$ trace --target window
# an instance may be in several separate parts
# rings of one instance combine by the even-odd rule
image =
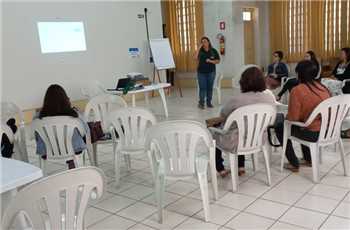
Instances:
[[[304,52],[310,49],[314,50],[319,57],[326,59],[336,57],[340,48],[350,46],[350,0],[331,0],[317,1],[295,0],[288,0],[284,1],[274,1],[270,2],[270,18],[271,48],[274,50],[282,50],[286,52],[286,57],[287,61],[298,61],[303,58]]]
[[[325,8],[325,22],[324,26],[325,36],[324,35],[325,41],[325,51],[328,53],[333,53],[337,50],[341,49],[344,46],[349,46],[350,27],[349,23],[350,13],[350,0],[339,1],[331,0],[324,0]]]
[[[197,45],[190,43],[198,41],[198,35],[196,31],[196,16],[195,18],[196,13],[195,0],[189,0],[187,1],[183,0],[179,0],[177,1],[176,2],[176,8],[178,20],[178,27],[180,35],[180,44],[182,51],[188,52],[192,49],[190,48]]]
[[[309,46],[308,41],[308,23],[306,15],[308,14],[309,8],[309,4],[305,1],[297,1],[293,0],[288,2],[288,42],[289,42],[288,46],[289,50],[288,50],[290,54],[295,54],[299,55],[301,53],[305,52],[305,48]]]
[[[243,16],[242,14],[243,18],[243,21],[251,21],[251,12],[249,11],[243,11]]]
[[[198,48],[198,44],[200,39],[203,34],[203,2],[196,0],[173,0],[169,1],[162,1],[162,4],[164,4],[164,10],[166,21],[167,34],[169,38],[175,61],[177,71],[193,71],[197,69],[197,64],[194,58],[194,53]]]

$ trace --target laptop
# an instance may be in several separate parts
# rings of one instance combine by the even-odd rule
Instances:
[[[132,79],[130,78],[120,78],[120,80],[119,78],[115,89],[106,89],[109,91],[123,91],[124,88],[130,84],[131,81],[132,83]]]

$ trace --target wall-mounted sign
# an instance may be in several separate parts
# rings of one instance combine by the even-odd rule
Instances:
[[[135,57],[139,57],[140,53],[140,52],[139,48],[129,48],[128,52],[130,56],[130,57],[135,58]]]
[[[225,22],[224,21],[220,21],[219,24],[220,31],[221,30],[225,30]]]

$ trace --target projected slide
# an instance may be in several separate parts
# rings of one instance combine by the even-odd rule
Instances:
[[[37,22],[41,48],[41,52],[44,53],[72,52],[77,51],[86,51],[86,44],[85,37],[84,26],[83,22]]]

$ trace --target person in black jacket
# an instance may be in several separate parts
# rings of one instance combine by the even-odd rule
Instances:
[[[281,85],[281,79],[284,77],[288,77],[289,72],[288,69],[287,64],[282,61],[283,59],[283,52],[281,51],[275,51],[273,54],[273,63],[268,66],[268,71],[266,81],[267,87],[272,90],[275,89]]]
[[[348,47],[346,47],[341,49],[339,59],[340,57],[340,61],[337,64],[332,73],[332,78],[339,80],[339,81],[350,80],[350,48]],[[342,90],[344,94],[350,94],[350,82],[347,82],[343,88]]]

